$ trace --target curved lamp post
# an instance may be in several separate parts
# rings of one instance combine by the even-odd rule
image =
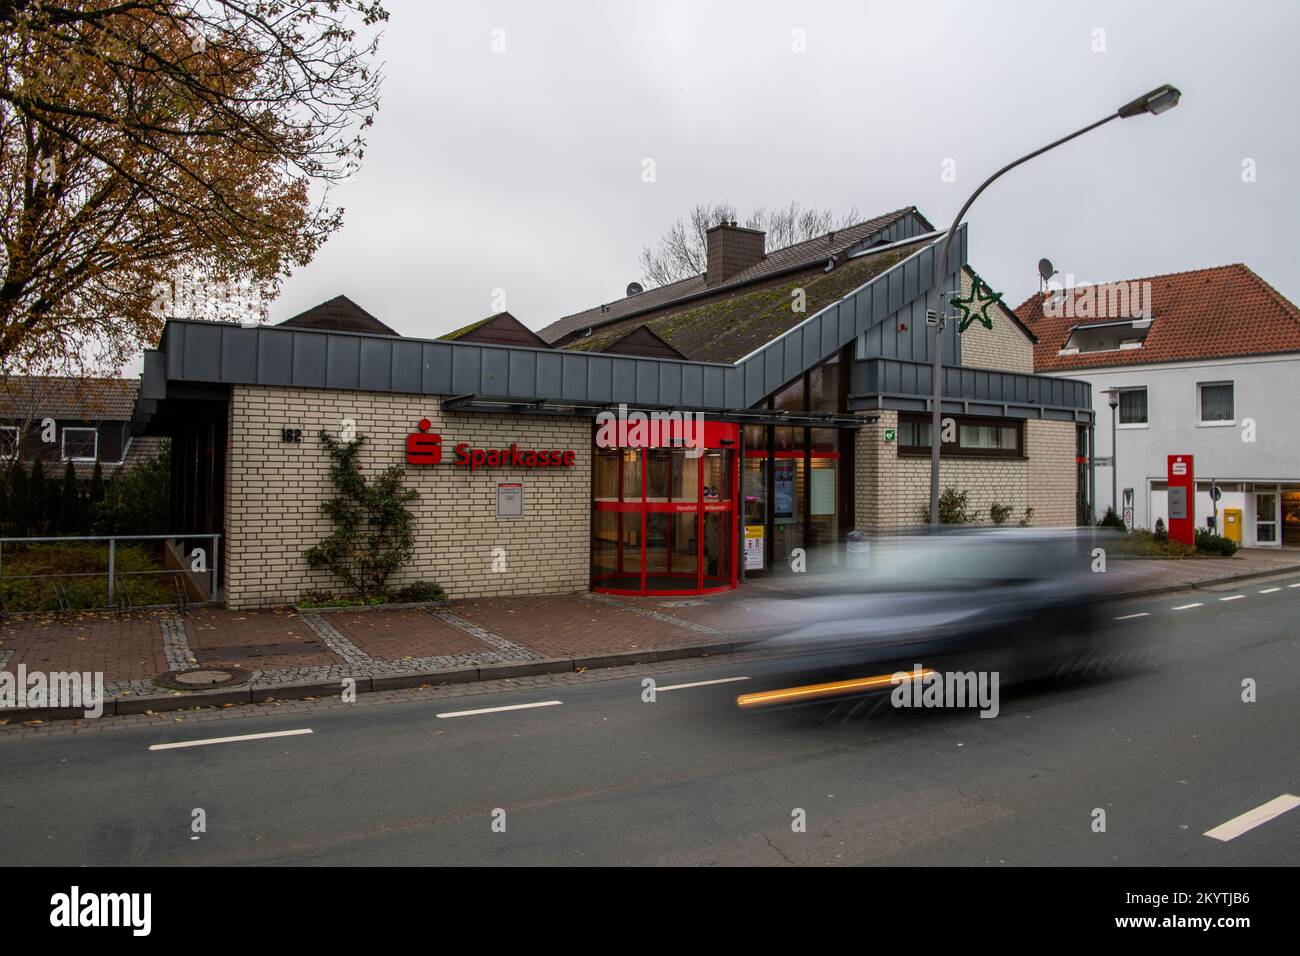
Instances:
[[[1004,166],[983,182],[962,206],[944,237],[935,265],[935,293],[937,297],[932,354],[932,411],[931,436],[930,524],[938,526],[939,522],[941,410],[942,398],[942,337],[946,321],[943,285],[949,247],[956,230],[970,207],[986,188],[1005,173],[1029,160],[1118,118],[1125,118],[1148,113],[1155,115],[1167,111],[1178,104],[1181,95],[1178,89],[1166,84],[1134,100],[1102,119],[1042,147]]]

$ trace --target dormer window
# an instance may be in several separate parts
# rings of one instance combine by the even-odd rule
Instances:
[[[1152,319],[1118,319],[1075,325],[1059,354],[1068,355],[1110,351],[1141,349],[1152,325]]]

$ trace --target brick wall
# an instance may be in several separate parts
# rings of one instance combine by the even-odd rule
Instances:
[[[969,493],[968,507],[977,512],[981,523],[990,524],[990,506],[995,503],[1012,506],[1008,524],[1020,522],[1027,507],[1033,506],[1032,526],[1073,526],[1075,522],[1075,427],[1072,422],[1026,421],[1025,442],[1028,459],[947,458],[941,462],[941,490],[951,486]],[[855,527],[879,533],[895,533],[921,524],[929,502],[930,458],[899,456],[897,441],[884,442],[883,431],[897,428],[897,411],[881,411],[879,421],[862,426],[857,433],[855,483]]]
[[[968,367],[1025,373],[1033,373],[1033,342],[1010,317],[1008,309],[995,305],[987,311],[994,327],[987,329],[976,320],[961,335],[961,365]],[[972,283],[969,275],[964,269],[961,274],[963,299],[970,296]]]
[[[416,522],[416,547],[413,562],[389,580],[396,585],[417,580],[435,581],[453,598],[585,591],[589,580],[592,436],[590,419],[442,413],[440,400],[430,396],[236,385],[231,394],[225,541],[227,601],[234,608],[282,605],[296,600],[306,591],[342,588],[328,571],[310,571],[302,553],[330,533],[331,524],[320,512],[320,504],[334,494],[327,475],[328,456],[317,435],[322,428],[337,438],[343,418],[355,419],[357,432],[368,439],[360,455],[365,471],[372,475],[405,459],[405,437],[424,416],[443,437],[443,464],[406,467],[406,484],[421,494],[410,506]],[[574,449],[577,461],[573,467],[528,470],[459,468],[451,465],[453,445],[464,440],[477,447]],[[524,482],[525,518],[496,519],[496,484],[502,481]],[[493,548],[505,547],[506,572],[492,572]],[[282,427],[301,428],[302,443],[281,442]]]

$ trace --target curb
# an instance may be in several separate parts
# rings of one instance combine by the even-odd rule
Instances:
[[[352,678],[358,694],[400,689],[492,680],[557,673],[572,673],[586,670],[728,654],[744,649],[749,642],[715,642],[703,644],[579,657],[547,658],[523,662],[485,665]],[[243,704],[335,697],[341,693],[341,681],[273,685],[200,691],[178,691],[162,695],[123,697],[105,701],[102,716],[124,716]],[[84,719],[80,708],[46,708],[0,709],[0,715],[18,723],[31,720]]]
[[[752,642],[746,641],[718,641],[656,649],[574,657],[548,658],[523,662],[451,668],[441,670],[354,677],[357,694],[409,688],[502,679],[688,659],[736,653],[745,649]],[[340,693],[339,681],[335,681],[168,693],[162,695],[118,698],[104,702],[103,716],[123,716],[232,705],[333,697]],[[1191,583],[1182,583],[1124,592],[1103,598],[1106,602],[1153,596],[1300,572],[1298,564]],[[83,715],[79,708],[47,708],[0,709],[0,715],[20,723],[29,720],[80,719]]]

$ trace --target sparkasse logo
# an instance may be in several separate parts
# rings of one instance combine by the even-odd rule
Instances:
[[[55,927],[73,928],[78,927],[130,927],[135,937],[149,936],[151,929],[151,893],[81,893],[78,886],[73,885],[69,893],[56,893],[51,898],[50,924]]]

